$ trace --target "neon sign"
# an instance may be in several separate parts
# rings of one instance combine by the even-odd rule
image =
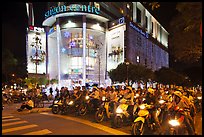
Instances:
[[[147,38],[149,37],[148,34],[148,33],[143,32],[143,31],[134,25],[130,22],[130,26],[135,30],[139,32],[141,34]]]
[[[100,14],[100,10],[99,7],[90,6],[89,4],[88,6],[86,5],[72,4],[68,6],[63,5],[61,6],[55,7],[51,9],[45,13],[45,18],[47,18],[51,16],[53,16],[59,13],[68,12],[86,12],[96,14]]]

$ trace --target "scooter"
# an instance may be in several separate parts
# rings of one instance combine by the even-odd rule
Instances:
[[[81,116],[86,115],[88,111],[90,112],[95,111],[97,111],[92,108],[94,108],[94,104],[91,102],[91,98],[87,95],[86,97],[85,95],[85,98],[79,106],[78,110],[78,114]]]
[[[131,128],[132,128],[131,131],[132,135],[143,135],[144,133],[145,126],[147,126],[150,130],[154,131],[156,128],[153,118],[149,111],[150,110],[154,108],[154,105],[142,104],[139,107],[139,109],[137,115],[137,116],[134,121]]]
[[[182,113],[185,111],[182,109],[181,109],[177,106],[173,107],[175,108],[169,110],[168,118],[167,119],[168,123],[168,127],[167,130],[168,128],[167,134],[172,135],[184,135],[189,134],[186,126],[184,123],[184,115]],[[187,111],[190,111],[188,110],[184,110]]]
[[[120,102],[119,106],[116,108],[116,112],[113,120],[113,126],[117,127],[118,128],[122,127],[124,123],[128,123],[132,122],[132,118],[134,119],[134,117],[136,114],[137,107],[136,103],[134,106],[133,104],[133,109],[131,113],[128,109],[128,107],[130,107],[129,103],[130,105],[130,102],[129,101],[125,99],[121,99]],[[132,114],[132,117],[131,116]]]
[[[112,111],[111,113],[110,103],[110,99],[109,99],[104,96],[102,98],[102,103],[98,109],[97,107],[97,110],[95,114],[95,118],[96,122],[100,123],[101,122],[105,119],[103,118],[110,119],[113,113]]]

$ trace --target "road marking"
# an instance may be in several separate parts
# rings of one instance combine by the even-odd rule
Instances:
[[[16,122],[13,122],[2,124],[2,127],[14,125],[25,123],[29,123],[26,121],[20,121]]]
[[[93,123],[87,120],[82,119],[73,117],[66,116],[54,114],[46,113],[39,113],[41,114],[53,116],[66,119],[74,121],[85,124],[91,126],[95,128],[97,128],[106,132],[116,135],[131,135],[129,134],[115,129],[102,125],[97,123]]]
[[[15,116],[3,116],[2,119],[13,118]]]
[[[15,118],[11,119],[7,119],[1,121],[3,122],[6,122],[11,121],[20,120],[20,118]]]
[[[2,134],[5,133],[16,131],[30,128],[37,127],[38,125],[31,124],[33,125],[29,125],[17,127],[13,128],[5,129],[2,130]]]
[[[41,130],[32,132],[30,132],[22,135],[43,135],[53,133],[49,130],[47,129],[43,129],[45,130]]]

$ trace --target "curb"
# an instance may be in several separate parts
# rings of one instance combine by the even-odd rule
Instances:
[[[51,108],[34,108],[31,110],[24,110],[20,112],[16,111],[12,113],[23,114],[36,113],[43,112],[47,112],[51,111]]]

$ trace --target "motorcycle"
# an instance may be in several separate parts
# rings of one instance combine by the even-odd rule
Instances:
[[[152,116],[149,111],[150,110],[154,108],[154,105],[142,104],[141,104],[138,109],[138,112],[136,117],[132,125],[131,130],[132,135],[143,135],[144,133],[145,126],[147,126],[151,131],[155,131],[156,128],[154,120]]]
[[[121,99],[119,106],[116,108],[116,112],[113,120],[113,126],[114,126],[118,128],[123,127],[121,126],[125,123],[129,123],[133,121],[132,120],[133,117],[133,120],[136,113],[137,107],[136,103],[133,107],[133,109],[131,113],[128,109],[130,108],[127,108],[131,106],[127,104],[131,103],[125,99]],[[131,114],[132,116],[132,117],[131,119]]]
[[[101,122],[105,119],[103,118],[110,119],[113,113],[111,112],[110,103],[110,99],[109,99],[104,96],[102,98],[102,103],[98,109],[97,107],[97,110],[95,114],[95,118],[96,122],[100,123]]]
[[[58,97],[58,99],[54,100],[52,106],[52,112],[53,114],[57,114],[61,111],[59,110],[62,110],[62,106],[63,104],[62,103],[62,99],[61,101]]]
[[[188,133],[188,131],[186,125],[184,123],[184,115],[182,114],[184,111],[184,110],[184,109],[181,109],[177,106],[173,107],[175,108],[169,110],[167,121],[168,121],[168,127],[167,134],[174,135],[184,135]],[[186,111],[190,111],[189,110],[185,110]]]
[[[61,112],[61,114],[66,114],[68,110],[68,105],[72,105],[73,103],[72,99],[70,102],[67,98],[61,98],[63,99],[57,98],[57,99],[53,101],[52,109],[52,113],[55,114],[59,114],[57,113]]]
[[[97,111],[92,108],[94,108],[94,104],[91,102],[91,98],[87,95],[86,97],[85,95],[85,98],[80,105],[78,109],[78,114],[81,116],[86,115],[88,111],[90,112],[95,111]]]
[[[164,118],[166,115],[168,111],[167,109],[166,102],[166,101],[162,99],[158,101],[159,103],[159,107],[158,105],[156,116],[158,117],[160,124],[163,124],[163,120],[165,120],[165,118]]]
[[[202,111],[202,95],[200,95],[196,97],[194,101],[194,102],[196,109],[196,113],[200,113],[198,112]]]

